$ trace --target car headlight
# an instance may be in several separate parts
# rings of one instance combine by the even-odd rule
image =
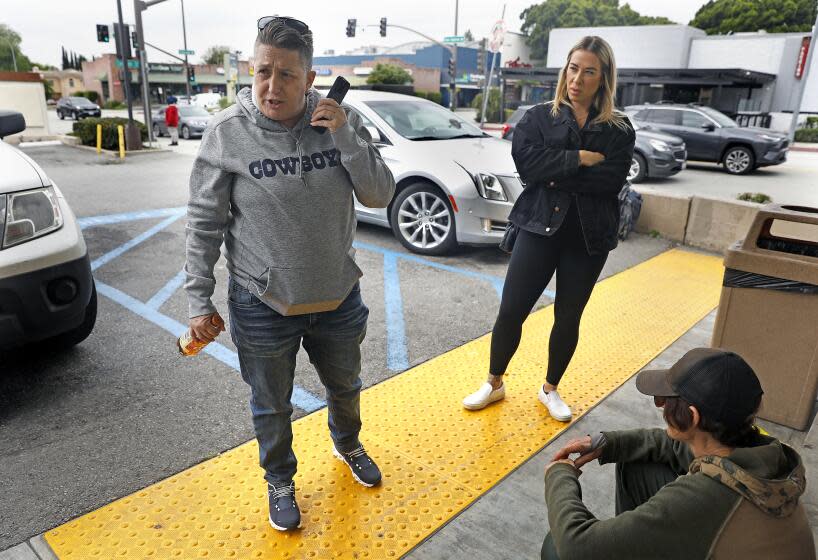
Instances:
[[[7,248],[44,235],[58,229],[63,225],[63,221],[56,193],[53,187],[43,188],[5,195],[5,202],[0,202],[0,210],[5,205],[2,247]]]
[[[507,196],[498,178],[494,174],[480,172],[474,176],[474,181],[479,194],[482,197],[491,200],[504,201],[508,201]]]
[[[661,140],[651,139],[648,143],[656,150],[662,152],[668,152],[672,150],[669,144]]]
[[[775,136],[773,136],[765,134],[761,134],[760,137],[769,142],[778,142],[782,140],[783,138]]]

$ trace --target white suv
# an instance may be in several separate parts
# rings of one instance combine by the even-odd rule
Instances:
[[[74,215],[59,189],[33,160],[16,148],[0,141],[0,221],[0,351],[46,340],[50,346],[69,347],[79,343],[91,333],[96,320],[97,297],[84,238]],[[19,112],[0,111],[0,138],[23,131],[26,125],[23,116]]]

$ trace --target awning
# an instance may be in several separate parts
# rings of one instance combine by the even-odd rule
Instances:
[[[726,69],[619,69],[617,77],[618,85],[631,84],[648,84],[741,87],[757,87],[775,80],[777,75],[737,68]],[[544,84],[555,84],[558,80],[560,68],[530,67],[532,68],[500,68],[501,79],[508,80],[534,80]]]

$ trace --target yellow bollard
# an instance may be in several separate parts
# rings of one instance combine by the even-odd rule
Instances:
[[[118,136],[119,148],[120,159],[124,159],[125,157],[124,129],[122,125],[118,125],[117,128],[118,132]]]
[[[102,125],[98,123],[96,127],[97,137],[96,150],[98,155],[101,154],[102,140]]]

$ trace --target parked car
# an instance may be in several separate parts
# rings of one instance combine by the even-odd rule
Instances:
[[[30,343],[46,341],[50,347],[68,347],[79,343],[91,333],[95,323],[97,310],[97,297],[84,238],[74,215],[60,190],[34,161],[18,149],[0,141],[0,219],[0,350],[6,350]],[[0,111],[0,138],[23,131],[26,121],[19,112]]]
[[[207,93],[202,93],[194,95],[192,99],[192,105],[204,108],[209,110],[211,109],[219,109],[219,102],[222,96],[218,93]]]
[[[177,106],[179,115],[179,121],[178,128],[180,136],[186,139],[202,136],[207,125],[212,118],[211,114],[203,108],[191,105]],[[170,135],[165,122],[165,113],[166,107],[162,107],[152,113],[152,125],[158,136]]]
[[[686,143],[689,160],[712,162],[720,163],[728,173],[738,175],[748,173],[759,167],[777,165],[786,161],[789,142],[786,136],[763,128],[747,127],[740,127],[731,119],[719,111],[712,108],[696,104],[687,105],[662,103],[630,106],[625,109],[637,120],[645,124],[648,128],[681,137]]]
[[[678,137],[646,129],[636,121],[632,120],[636,135],[636,139],[631,167],[627,179],[632,183],[638,183],[643,181],[647,178],[662,178],[674,175],[686,167],[686,150],[684,141]],[[503,127],[502,138],[512,140],[515,127],[525,113],[533,105],[523,105],[513,112]]]
[[[83,97],[70,96],[61,98],[57,103],[56,112],[61,120],[68,116],[76,120],[87,117],[101,117],[101,111],[100,106]]]
[[[486,134],[472,123],[433,102],[416,97],[384,92],[353,90],[346,95],[344,103],[361,116],[381,154],[393,173],[397,184],[395,197],[386,209],[367,208],[355,202],[358,220],[391,228],[398,240],[411,251],[422,254],[446,254],[459,245],[497,245],[502,238],[511,208],[523,187],[515,170],[509,143]]]

